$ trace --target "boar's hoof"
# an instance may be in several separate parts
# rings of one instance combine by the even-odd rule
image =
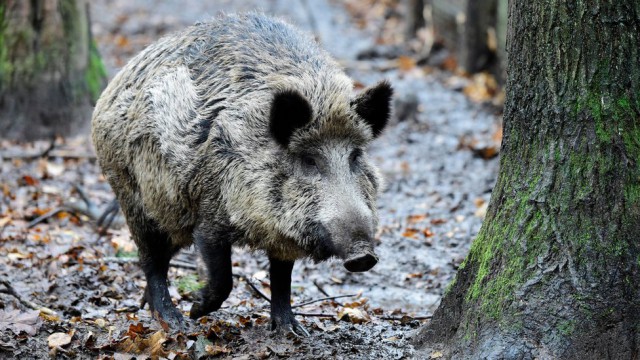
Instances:
[[[189,317],[194,320],[207,315],[219,309],[221,305],[221,301],[216,302],[212,301],[201,300],[200,302],[194,302],[190,310]]]
[[[308,331],[295,319],[291,319],[283,324],[278,321],[273,321],[272,330],[276,330],[280,334],[286,335],[288,334],[292,334],[299,337],[309,337],[310,335]]]
[[[199,318],[208,314],[203,308],[200,303],[196,302],[194,302],[189,312],[189,317],[194,320]]]
[[[376,256],[370,253],[366,253],[362,254],[359,254],[355,256],[350,258],[344,262],[344,266],[348,271],[353,272],[364,272],[369,270],[377,264],[378,260]]]
[[[158,321],[163,329],[167,332],[181,332],[185,330],[183,319],[181,313],[174,307],[163,309],[165,310],[161,312],[157,310],[153,310],[152,314],[154,318]]]
[[[141,310],[148,303],[153,318],[157,320],[165,331],[184,331],[184,326],[183,317],[179,310],[173,305],[169,297],[162,297],[162,299],[152,298],[149,291],[149,287],[146,288],[140,306]]]

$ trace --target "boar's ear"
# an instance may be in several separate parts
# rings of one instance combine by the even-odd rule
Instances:
[[[299,92],[292,90],[277,92],[271,104],[269,129],[271,134],[278,143],[286,148],[289,144],[290,138],[294,131],[304,126],[310,122],[312,117],[312,109],[309,103]]]
[[[383,81],[365,90],[356,97],[352,102],[352,106],[357,114],[363,118],[367,124],[371,126],[374,137],[378,137],[387,124],[391,113],[391,99],[393,92],[390,84],[386,81]]]

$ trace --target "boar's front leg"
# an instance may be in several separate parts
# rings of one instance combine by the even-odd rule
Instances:
[[[195,234],[195,240],[196,246],[200,252],[207,268],[208,282],[201,292],[201,297],[199,302],[194,303],[190,311],[190,318],[196,319],[219,309],[224,301],[227,299],[232,289],[233,282],[232,275],[231,250],[231,245],[223,240],[224,237],[215,237],[210,233],[206,235],[201,235]]]
[[[276,259],[270,256],[269,258],[270,262],[271,295],[271,312],[272,330],[276,329],[279,331],[288,331],[300,336],[309,336],[307,330],[296,320],[292,311],[290,300],[291,288],[291,277],[294,261],[284,261]]]

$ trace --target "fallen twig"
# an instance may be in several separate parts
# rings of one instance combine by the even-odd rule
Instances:
[[[331,295],[327,292],[324,289],[317,281],[318,280],[314,280],[313,283],[321,293],[327,297],[331,297]],[[343,306],[343,304],[337,301],[335,301],[336,304],[340,306]]]
[[[56,144],[55,145],[56,140],[54,136],[50,141],[46,149],[40,152],[33,154],[20,153],[14,154],[0,154],[0,157],[6,159],[17,159],[32,160],[36,160],[40,158],[47,157],[51,151],[55,148]]]
[[[117,202],[115,202],[115,212],[113,206],[113,202],[108,205],[107,209],[102,213],[89,198],[85,191],[78,185],[75,184],[73,186],[83,202],[76,201],[69,201],[58,207],[40,216],[28,223],[27,227],[31,228],[40,223],[62,212],[67,212],[73,214],[79,214],[84,215],[96,221],[100,232],[113,224],[116,228],[121,227],[125,224],[118,216],[118,211]],[[108,222],[105,223],[104,215],[109,215]]]
[[[119,213],[120,208],[119,204],[116,199],[113,199],[106,208],[101,215],[97,218],[96,222],[98,229],[99,233],[104,234],[106,231],[114,222]]]
[[[424,315],[422,316],[407,316],[399,317],[387,316],[383,316],[377,317],[382,320],[395,321],[417,320],[427,320],[432,318],[432,315]]]
[[[313,283],[321,293],[328,297],[330,296],[317,281],[318,280],[313,280]]]
[[[106,257],[95,260],[84,260],[82,263],[86,265],[98,265],[102,263],[129,264],[139,264],[139,257]],[[171,260],[169,265],[176,268],[180,268],[192,270],[196,270],[197,269],[196,265],[177,260]]]
[[[390,317],[386,316],[376,317],[381,320],[393,321],[414,320],[424,320],[431,319],[433,315],[426,315],[424,316],[418,316],[412,317],[414,316],[398,317]],[[294,315],[298,316],[309,317],[328,317],[335,318],[336,316],[335,314],[317,313],[302,313],[294,312]]]
[[[17,159],[30,161],[35,160],[42,158],[52,158],[75,159],[83,159],[92,160],[96,159],[96,155],[92,153],[88,152],[79,152],[74,150],[56,149],[50,147],[42,152],[33,154],[25,153],[0,153],[0,158],[10,160]]]
[[[45,157],[55,148],[55,137],[53,137],[47,149],[46,149],[40,154],[36,157],[32,159],[35,159]]]
[[[39,306],[33,302],[28,300],[18,293],[8,281],[4,279],[0,279],[0,284],[6,287],[6,291],[2,291],[11,295],[15,298],[22,304],[27,307],[31,309],[40,311],[40,312],[48,315],[57,316],[56,312],[46,307]]]
[[[350,297],[354,297],[358,295],[356,294],[349,294],[347,295],[329,296],[322,298],[312,300],[298,304],[292,306],[292,308],[302,307],[303,306],[322,301],[329,300],[334,300],[340,298]]]
[[[246,276],[238,275],[239,278],[244,280],[254,291],[260,297],[264,299],[270,303],[271,301],[271,299],[267,296],[255,286],[251,280],[247,277]]]
[[[93,204],[84,190],[81,186],[77,184],[73,184],[73,187],[75,191],[76,191],[83,201],[87,206],[87,208],[90,208]]]
[[[302,313],[294,312],[294,315],[298,316],[309,317],[325,317],[334,318],[337,316],[334,314],[316,313]]]
[[[28,223],[27,228],[31,228],[40,223],[62,212],[66,211],[66,208],[62,207],[58,207],[40,216]]]

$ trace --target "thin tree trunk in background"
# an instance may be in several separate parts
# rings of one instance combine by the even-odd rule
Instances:
[[[490,49],[488,41],[489,33],[489,28],[495,23],[496,11],[496,0],[468,0],[466,6],[464,20],[462,27],[460,44],[459,59],[459,66],[464,70],[470,73],[474,73],[488,68],[494,60],[495,56],[494,50]]]
[[[408,40],[413,39],[416,35],[417,31],[422,28],[426,25],[424,14],[425,0],[406,0],[406,31],[405,38]]]
[[[505,125],[500,172],[483,226],[456,278],[444,297],[431,323],[422,328],[415,341],[427,355],[437,350],[452,358],[552,358],[637,359],[640,342],[640,105],[640,2],[633,0],[604,1],[512,0],[509,5],[508,62],[507,95],[504,118]]]
[[[5,0],[0,5],[0,137],[27,140],[50,137],[56,135],[72,135],[88,129],[93,103],[99,95],[106,81],[106,74],[96,47],[90,35],[87,1],[83,0]]]

